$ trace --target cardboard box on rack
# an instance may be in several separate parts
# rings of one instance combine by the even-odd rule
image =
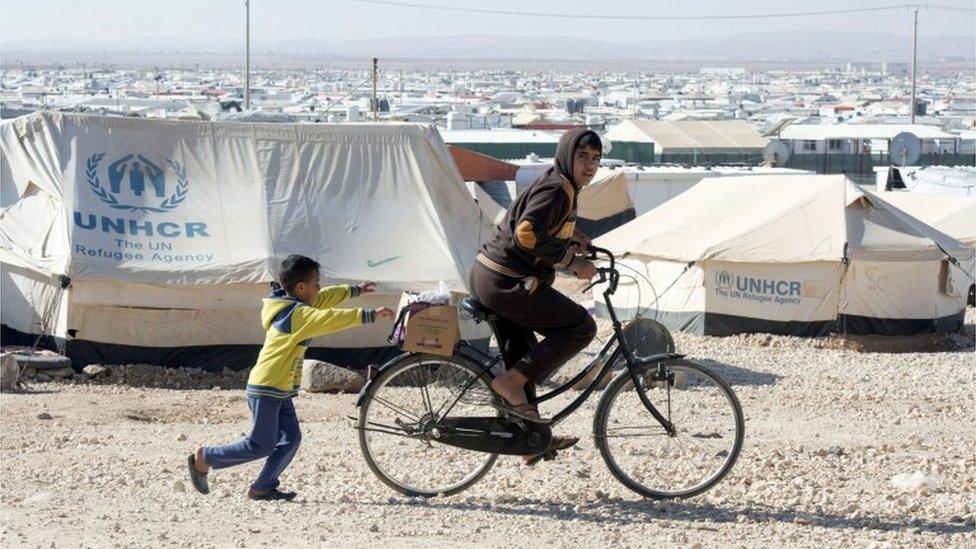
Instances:
[[[430,307],[407,317],[405,338],[401,347],[408,352],[426,353],[444,356],[451,356],[460,338],[457,307],[450,305]]]

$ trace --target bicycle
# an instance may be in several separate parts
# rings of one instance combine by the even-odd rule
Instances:
[[[602,379],[618,364],[625,368],[605,387],[594,416],[593,437],[603,459],[613,476],[634,492],[653,499],[687,498],[708,490],[728,474],[741,451],[745,423],[739,401],[728,384],[716,374],[672,351],[636,358],[610,300],[620,279],[612,252],[591,246],[587,257],[606,256],[609,266],[598,268],[598,279],[590,285],[605,284],[604,296],[614,333],[599,353],[576,377],[529,401],[537,405],[564,393],[599,367],[599,371],[576,398],[544,424],[509,417],[491,405],[500,401],[490,388],[494,368],[503,360],[500,355],[485,353],[462,340],[452,357],[406,353],[383,365],[362,389],[356,403],[360,413],[355,422],[361,449],[370,469],[382,482],[403,495],[425,497],[456,494],[473,485],[489,471],[499,455],[540,455],[552,460],[556,453],[549,449],[552,428],[578,409],[593,393]],[[498,316],[469,296],[459,306],[478,322],[487,322],[493,329]]]

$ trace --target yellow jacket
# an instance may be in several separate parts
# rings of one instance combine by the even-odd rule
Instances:
[[[277,290],[263,300],[262,324],[268,333],[256,363],[250,372],[246,388],[246,395],[255,397],[288,398],[296,396],[300,385],[304,356],[311,339],[318,336],[373,322],[375,318],[373,309],[334,309],[334,307],[349,298],[359,295],[360,289],[355,286],[342,285],[323,288],[319,292],[313,305],[309,306],[297,299],[287,295],[284,290]]]

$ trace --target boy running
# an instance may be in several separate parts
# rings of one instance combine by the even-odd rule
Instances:
[[[296,396],[300,384],[304,354],[310,340],[318,336],[374,322],[378,318],[394,319],[393,311],[385,307],[377,309],[338,309],[334,307],[349,298],[375,291],[375,282],[367,282],[357,286],[344,285],[320,288],[320,265],[311,258],[295,254],[289,256],[282,262],[279,275],[279,287],[263,300],[262,323],[268,333],[256,364],[250,371],[246,388],[246,396],[252,419],[252,429],[244,439],[224,445],[200,447],[188,457],[189,474],[194,487],[203,494],[209,493],[207,475],[210,469],[219,469],[267,458],[263,468],[247,493],[249,500],[292,500],[297,493],[278,491],[279,477],[295,455],[301,441],[301,431],[292,398]]]

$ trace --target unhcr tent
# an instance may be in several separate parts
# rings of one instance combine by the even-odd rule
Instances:
[[[406,124],[318,125],[223,123],[114,118],[39,112],[0,125],[0,258],[2,262],[2,319],[5,345],[42,332],[65,344],[67,354],[79,365],[91,362],[250,367],[264,338],[258,311],[282,257],[295,252],[320,260],[324,284],[379,281],[378,294],[349,301],[349,306],[396,306],[402,290],[426,290],[443,280],[461,290],[486,227],[479,223],[479,209],[465,189],[441,138],[433,127]],[[389,355],[389,324],[381,323],[316,339],[307,356],[359,367]],[[70,288],[60,289],[61,275],[70,279]]]
[[[876,194],[884,201],[907,215],[960,242],[965,248],[964,255],[954,255],[962,269],[968,274],[970,287],[973,287],[973,277],[976,272],[976,197],[958,197],[911,192],[893,191]]]
[[[669,327],[707,336],[757,332],[812,336],[831,332],[893,334],[956,330],[962,327],[966,284],[964,274],[952,265],[945,254],[962,252],[962,244],[888,208],[885,203],[863,192],[841,175],[776,176],[709,178],[663,205],[598,239],[596,243],[623,257],[623,273],[637,279],[621,286],[614,304],[626,315],[656,316]],[[599,288],[595,289],[598,311],[606,311]]]

